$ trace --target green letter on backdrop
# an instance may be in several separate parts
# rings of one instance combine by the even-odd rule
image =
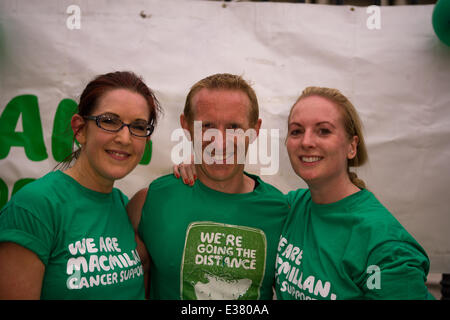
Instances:
[[[8,197],[8,188],[5,182],[0,177],[0,209],[7,203]]]
[[[146,144],[144,153],[139,164],[144,165],[146,165],[150,163],[152,155],[152,142],[150,139]]]
[[[34,181],[37,179],[31,178],[22,178],[24,179],[20,179],[14,184],[12,192],[11,197],[18,191],[23,187],[29,183]]]
[[[77,112],[77,104],[74,100],[68,99],[63,99],[59,104],[55,115],[53,127],[52,138],[52,152],[54,159],[58,162],[63,161],[72,151],[73,137],[73,133],[70,126],[71,119],[73,115]]]
[[[12,146],[20,146],[24,147],[26,156],[33,161],[41,161],[48,158],[44,142],[41,121],[39,111],[38,100],[35,95],[21,95],[13,98],[7,105],[0,118],[0,159],[6,158]],[[22,115],[22,122],[23,132],[17,132],[15,131],[20,115]]]

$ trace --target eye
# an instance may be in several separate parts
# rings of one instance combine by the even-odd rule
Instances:
[[[148,124],[146,121],[135,121],[130,125],[133,129],[145,132],[147,130]]]
[[[99,118],[99,120],[102,124],[110,126],[114,126],[121,125],[121,121],[118,117],[113,115],[105,114],[106,115],[101,115]]]
[[[211,123],[205,122],[202,124],[202,128],[205,130],[209,129],[213,127]]]
[[[319,128],[319,130],[318,130],[320,135],[329,135],[331,132],[331,130],[327,128]]]
[[[289,135],[292,136],[297,136],[303,133],[304,130],[303,130],[299,128],[293,128],[295,129],[291,129],[289,132]]]

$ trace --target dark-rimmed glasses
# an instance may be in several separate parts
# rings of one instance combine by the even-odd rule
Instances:
[[[113,132],[119,132],[124,126],[128,127],[130,134],[139,137],[147,137],[151,135],[154,129],[154,125],[144,120],[137,120],[132,122],[128,124],[124,123],[118,116],[107,114],[103,114],[96,116],[83,116],[83,118],[90,120],[94,120],[97,126],[102,129],[106,131]]]

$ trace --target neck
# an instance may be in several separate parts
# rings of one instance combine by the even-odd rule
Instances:
[[[80,184],[86,188],[99,192],[104,193],[109,193],[112,191],[114,182],[100,177],[90,170],[89,171],[90,166],[83,166],[84,159],[81,155],[80,157],[71,168],[67,169],[65,173],[70,176],[74,179]]]
[[[336,202],[345,198],[361,190],[352,183],[348,177],[346,179],[341,179],[335,182],[327,182],[323,184],[317,183],[308,183],[312,199],[315,203],[320,204],[328,204]]]
[[[255,185],[255,181],[251,178],[244,174],[243,171],[236,174],[231,179],[223,180],[216,180],[209,177],[203,172],[201,168],[197,168],[198,179],[206,186],[213,190],[225,193],[234,194],[244,193],[248,193],[253,191]]]

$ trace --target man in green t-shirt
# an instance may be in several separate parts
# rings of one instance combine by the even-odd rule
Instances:
[[[245,155],[251,140],[257,137],[261,124],[255,92],[241,77],[229,74],[216,74],[201,80],[192,87],[187,97],[184,112],[180,118],[181,125],[190,135],[190,139],[194,142],[195,164],[198,180],[191,188],[172,175],[163,176],[150,184],[149,188],[139,191],[130,202],[128,210],[133,225],[144,242],[150,256],[150,299],[269,299],[273,297],[274,269],[277,245],[288,209],[286,199],[282,193],[256,176],[244,172]]]

